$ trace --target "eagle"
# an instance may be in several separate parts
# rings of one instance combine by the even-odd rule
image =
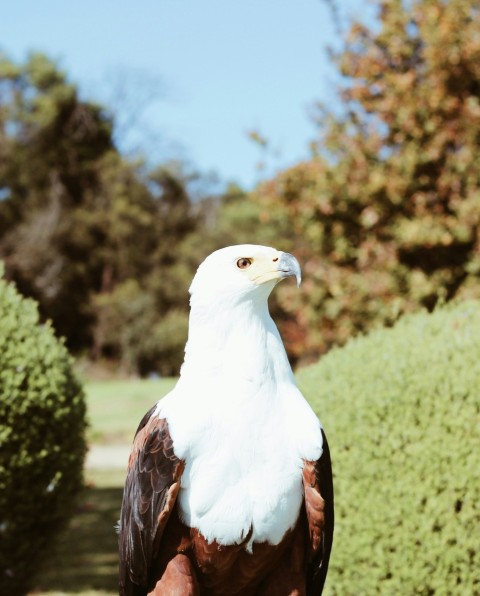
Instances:
[[[300,286],[301,270],[295,256],[269,247],[247,244],[223,248],[212,253],[200,265],[190,287],[190,319],[184,360],[177,385],[146,414],[138,426],[129,460],[119,524],[119,586],[121,595],[204,595],[273,596],[322,594],[333,540],[334,507],[331,460],[325,434],[318,419],[298,388],[278,330],[269,313],[268,298],[276,283],[292,275]]]

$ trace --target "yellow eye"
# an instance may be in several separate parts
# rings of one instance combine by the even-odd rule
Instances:
[[[243,257],[237,260],[237,267],[240,269],[246,269],[251,266],[252,262],[252,259]]]

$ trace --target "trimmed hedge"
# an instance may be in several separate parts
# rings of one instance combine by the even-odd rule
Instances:
[[[336,502],[336,529],[326,593],[342,595],[409,594],[480,594],[480,302],[469,301],[442,306],[432,314],[422,313],[404,317],[392,329],[382,329],[351,341],[343,348],[334,350],[299,375],[299,383],[323,422],[329,439],[334,469]]]
[[[85,405],[83,391],[72,370],[72,362],[63,343],[57,340],[50,325],[40,325],[36,303],[21,297],[13,286],[0,279],[0,593],[13,596],[24,594],[28,591],[53,539],[71,515],[75,497],[82,486],[82,471],[85,452]]]

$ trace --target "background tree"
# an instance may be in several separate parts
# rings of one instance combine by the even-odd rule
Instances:
[[[107,196],[104,226],[106,231],[105,254],[101,256],[104,269],[101,288],[93,295],[93,307],[96,313],[95,342],[96,357],[106,354],[119,359],[124,371],[145,373],[156,371],[166,374],[176,374],[182,361],[188,318],[188,286],[196,264],[184,247],[189,238],[201,224],[202,214],[190,201],[185,180],[182,173],[165,166],[159,167],[141,178],[140,174],[124,163],[124,175],[115,181],[109,176],[104,185]],[[115,178],[119,171],[116,167],[111,173]],[[98,214],[93,210],[92,215],[98,220]]]
[[[450,2],[386,0],[379,2],[379,22],[371,28],[355,22],[350,31],[344,49],[336,58],[343,77],[341,116],[320,106],[318,120],[321,132],[316,158],[283,172],[255,193],[255,199],[268,209],[279,207],[287,211],[305,267],[304,293],[294,296],[283,287],[285,308],[297,313],[311,357],[373,324],[392,322],[400,313],[424,305],[431,309],[440,298],[449,299],[457,295],[479,296],[480,251],[479,232],[480,208],[480,18],[478,5],[471,0],[454,0]]]
[[[193,273],[192,259],[181,248],[183,240],[199,226],[204,214],[190,200],[189,175],[167,164],[152,168],[139,161],[128,161],[119,154],[112,140],[113,122],[99,106],[80,100],[76,89],[54,63],[43,55],[33,54],[24,65],[16,65],[4,57],[0,60],[0,150],[2,157],[0,168],[0,257],[5,261],[7,277],[15,281],[21,292],[38,300],[43,318],[51,318],[58,334],[66,337],[69,347],[77,352],[86,352],[96,359],[106,356],[117,359],[128,372],[156,370],[172,373],[177,371],[186,332],[188,281]]]
[[[88,266],[82,246],[88,243],[88,232],[81,225],[77,212],[99,188],[98,162],[111,148],[111,124],[98,106],[80,101],[76,90],[52,62],[42,55],[34,54],[20,67],[4,58],[0,61],[0,142],[2,157],[0,169],[0,186],[3,196],[0,206],[0,254],[5,261],[7,276],[15,280],[21,292],[39,300],[43,315],[52,318],[59,333],[68,337],[70,346],[79,347],[84,342],[89,313],[87,307],[89,290],[96,282],[97,270]]]

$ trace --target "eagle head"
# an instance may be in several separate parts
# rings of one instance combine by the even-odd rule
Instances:
[[[299,263],[294,256],[271,247],[249,244],[243,244],[220,249],[208,256],[199,267],[190,287],[191,301],[192,306],[196,303],[216,303],[228,298],[234,301],[239,301],[258,296],[267,297],[278,282],[287,277],[294,276],[299,287],[301,280],[301,272]]]

